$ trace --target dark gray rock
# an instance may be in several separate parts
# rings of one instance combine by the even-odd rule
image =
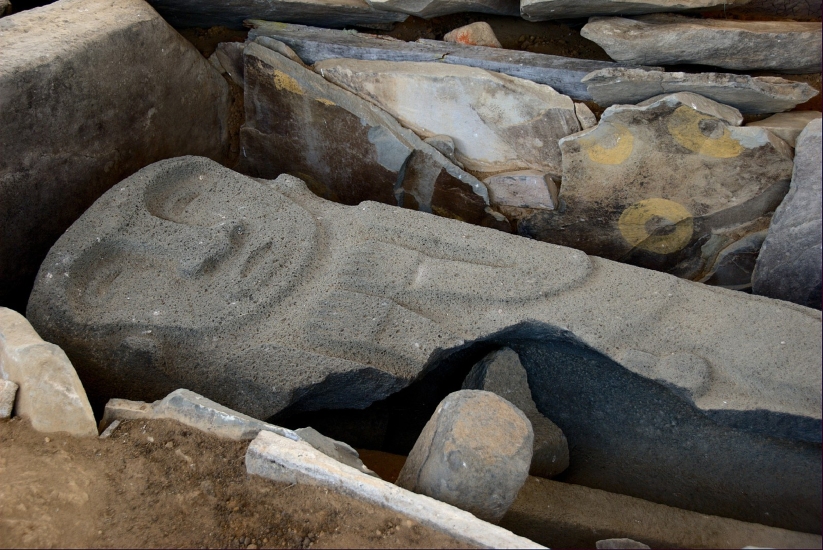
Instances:
[[[533,432],[530,422],[519,409],[506,400],[493,393],[474,390],[462,390],[449,395],[441,402],[424,428],[408,457],[397,479],[397,485],[414,492],[426,495],[470,512],[481,519],[495,523],[502,519],[526,480],[532,456]]]
[[[737,10],[746,13],[757,13],[782,16],[792,18],[817,19],[821,18],[821,3],[814,0],[752,0]]]
[[[724,248],[719,252],[713,262],[707,269],[709,273],[701,282],[734,290],[744,290],[752,288],[752,276],[757,258],[767,233],[765,229],[747,235]]]
[[[521,0],[521,12],[523,17],[530,21],[541,21],[555,19],[586,17],[597,15],[627,15],[694,10],[706,10],[719,7],[725,8],[746,3],[749,0],[731,0],[727,2],[720,0],[590,0],[583,1],[576,0]]]
[[[533,453],[529,470],[530,475],[548,478],[558,475],[568,467],[569,463],[568,443],[560,428],[539,412],[532,398],[526,373],[516,353],[512,349],[505,348],[489,355],[473,367],[463,383],[463,389],[485,390],[501,396],[524,413],[532,425],[534,436]]]
[[[436,62],[481,68],[548,85],[561,93],[580,100],[591,100],[585,85],[580,82],[586,74],[601,69],[624,65],[601,61],[577,59],[527,52],[457,44],[431,40],[422,40],[410,43],[362,34],[256,20],[250,20],[249,40],[262,36],[271,37],[283,42],[293,49],[306,64],[312,65],[318,61],[339,58],[370,60]],[[656,68],[646,67],[650,71]]]
[[[27,313],[39,334],[64,348],[94,403],[113,396],[151,401],[183,386],[256,419],[322,409],[366,408],[481,346],[510,347],[521,357],[538,411],[558,425],[568,440],[571,465],[563,480],[692,510],[812,532],[819,528],[821,512],[821,313],[789,303],[718,289],[460,222],[371,202],[349,207],[319,199],[299,180],[285,174],[274,181],[256,181],[201,158],[186,157],[159,162],[137,173],[106,193],[58,240],[41,268]]]
[[[244,75],[243,62],[244,64],[243,51],[246,44],[239,42],[225,42],[218,45],[213,55],[217,58],[221,66],[228,76],[240,87],[244,87]]]
[[[12,5],[9,0],[0,0],[0,18],[10,14],[12,11]]]
[[[599,550],[624,549],[650,549],[650,546],[634,540],[626,538],[616,538],[612,539],[607,539],[596,541],[596,548]]]
[[[0,67],[0,304],[23,310],[36,273],[50,246],[92,202],[111,186],[151,162],[184,154],[198,154],[222,161],[228,152],[228,85],[200,53],[141,0],[68,0],[21,12],[0,21],[0,50],[4,59]]]
[[[586,76],[583,80],[594,101],[605,108],[614,104],[634,104],[658,95],[680,92],[689,92],[698,94],[723,104],[731,106],[746,114],[777,113],[790,110],[820,93],[807,84],[774,77],[756,77],[718,73],[693,73],[649,71],[638,69],[612,68],[599,70]]]
[[[582,36],[597,43],[615,60],[629,63],[670,65],[675,64],[702,64],[736,70],[765,70],[790,73],[817,73],[821,67],[821,22],[714,20],[671,15],[651,15],[631,18],[592,17],[580,32]]]
[[[328,82],[321,76],[256,43],[245,49],[245,90],[246,122],[241,130],[241,158],[238,170],[256,177],[273,178],[285,172],[304,179],[315,193],[336,202],[353,205],[366,199],[435,213],[477,224],[508,229],[508,221],[495,217],[488,205],[488,193],[483,183],[456,166],[440,153],[377,107],[351,93]]]
[[[789,193],[775,212],[770,228],[757,261],[753,276],[753,293],[789,301],[817,309],[821,309],[821,287],[823,280],[821,273],[822,256],[821,251],[821,211],[823,207],[821,199],[821,119],[816,119],[808,124],[797,140],[795,161]]]
[[[257,18],[290,23],[313,25],[322,27],[339,28],[354,25],[368,26],[373,25],[381,27],[405,20],[408,15],[373,9],[366,0],[271,0],[264,2],[252,0],[147,0],[168,22],[177,27],[207,27],[221,26],[243,30],[243,22],[248,19]]]
[[[475,12],[499,15],[520,16],[520,0],[367,0],[372,7],[381,10],[395,11],[427,19],[455,13]]]

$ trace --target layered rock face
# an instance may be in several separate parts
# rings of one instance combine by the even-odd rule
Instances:
[[[589,1],[562,0],[521,0],[521,12],[524,18],[531,21],[584,17],[596,15],[622,15],[645,14],[661,12],[672,12],[692,10],[706,10],[719,7],[726,8],[747,4],[748,0],[733,0],[729,2],[721,2],[717,0],[600,0]]]
[[[569,440],[570,460],[565,480],[694,510],[812,532],[820,522],[820,495],[821,349],[819,312],[767,299],[722,291],[492,230],[370,202],[347,208],[316,197],[298,179],[285,175],[272,182],[249,179],[205,159],[191,157],[159,162],[125,180],[96,202],[56,244],[41,269],[27,314],[41,335],[64,348],[93,395],[153,399],[182,386],[259,419],[280,411],[364,407],[397,391],[456,352],[478,342],[511,347],[521,359],[538,412],[553,420]]]
[[[142,167],[161,159],[186,154],[204,155],[222,161],[229,150],[227,129],[228,85],[192,45],[175,32],[154,10],[140,0],[65,0],[34,10],[19,13],[0,21],[0,47],[4,60],[0,68],[0,217],[3,221],[0,243],[0,303],[23,310],[38,267],[56,238],[105,190]]]

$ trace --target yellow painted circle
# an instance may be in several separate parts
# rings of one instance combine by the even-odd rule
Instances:
[[[667,125],[668,130],[678,144],[694,152],[715,158],[732,158],[740,155],[744,149],[742,145],[732,137],[725,122],[717,118],[706,115],[686,106],[681,106],[676,109],[669,118]],[[713,131],[706,133],[701,128],[701,122],[705,126],[714,126]]]
[[[690,242],[693,232],[693,219],[691,213],[683,206],[676,202],[660,198],[652,198],[635,203],[624,210],[618,221],[619,230],[624,239],[633,247],[661,254],[669,254],[680,250]]]
[[[632,154],[635,138],[627,126],[617,123],[601,123],[593,133],[579,140],[580,145],[591,161],[601,164],[615,165],[622,164]],[[614,146],[607,148],[599,143],[611,141]]]

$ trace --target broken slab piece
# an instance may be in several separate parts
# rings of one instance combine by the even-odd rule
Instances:
[[[575,112],[582,130],[584,130],[596,126],[598,122],[596,117],[589,107],[584,103],[575,103],[574,106]]]
[[[488,23],[484,22],[476,22],[455,29],[445,34],[442,41],[469,45],[502,48],[502,46]]]
[[[821,70],[821,23],[810,23],[787,21],[762,21],[714,20],[671,15],[649,15],[632,18],[610,17],[592,17],[581,31],[581,35],[602,47],[613,60],[637,64],[701,64],[737,70],[765,70],[789,73],[815,73]]]
[[[253,0],[147,0],[167,20],[176,27],[200,27],[205,28],[220,26],[242,30],[244,20],[254,18],[334,28],[342,28],[348,26],[386,26],[406,20],[408,15],[375,9],[365,0],[272,0],[265,2],[257,2]]]
[[[482,182],[453,164],[437,150],[424,142],[411,131],[403,127],[387,113],[355,95],[328,82],[321,76],[254,42],[245,49],[245,90],[246,122],[241,129],[241,160],[238,169],[255,177],[272,178],[282,173],[288,173],[305,179],[317,195],[346,204],[356,204],[364,200],[372,200],[452,217],[476,224],[508,228],[508,221],[499,221],[488,208],[488,193]]]
[[[293,49],[306,64],[312,65],[319,61],[337,58],[394,61],[431,62],[470,66],[497,72],[551,86],[554,90],[578,100],[591,100],[585,85],[580,82],[586,74],[599,69],[624,65],[601,61],[577,59],[527,52],[448,43],[443,41],[421,40],[411,43],[349,32],[257,20],[250,20],[246,23],[251,26],[249,41],[261,36],[268,36],[283,42]],[[646,70],[656,70],[647,66]]]
[[[95,419],[83,386],[69,359],[60,347],[42,340],[25,318],[15,311],[0,306],[0,378],[14,382],[18,387],[15,405],[16,415],[30,420],[33,429],[42,432],[65,432],[77,436],[97,436]]]
[[[5,420],[11,417],[17,392],[19,386],[13,382],[9,380],[0,379],[0,420]]]
[[[361,473],[318,452],[304,442],[287,439],[270,432],[261,432],[252,442],[247,451],[245,460],[248,473],[285,483],[323,486],[350,497],[377,505],[404,515],[428,527],[451,536],[464,543],[481,548],[546,548],[533,542],[487,522],[453,506],[424,495],[417,494],[380,479]]]
[[[595,71],[582,79],[595,102],[604,107],[616,104],[634,104],[657,95],[681,92],[695,93],[737,109],[745,114],[777,113],[790,110],[820,93],[806,83],[796,82],[776,77],[756,77],[719,73],[691,73],[651,71],[623,68],[611,68]]]
[[[580,130],[572,100],[548,86],[473,67],[432,63],[331,59],[315,63],[314,69],[327,80],[384,109],[404,126],[424,138],[445,134],[454,139],[456,159],[473,172],[488,173],[528,169],[559,173],[561,169],[561,158],[558,140]]]
[[[795,147],[798,136],[806,127],[812,121],[820,118],[823,114],[819,111],[796,111],[787,113],[779,113],[765,119],[747,124],[749,126],[765,128],[780,138],[787,142],[790,146]]]
[[[372,7],[379,10],[395,11],[427,19],[455,13],[472,12],[486,13],[496,15],[520,16],[519,0],[367,0]]]
[[[749,0],[733,0],[729,1],[717,0],[598,0],[589,1],[568,0],[521,0],[521,13],[524,19],[531,21],[543,21],[547,20],[586,17],[601,15],[628,15],[695,10],[707,10],[717,7],[729,7],[746,4]]]

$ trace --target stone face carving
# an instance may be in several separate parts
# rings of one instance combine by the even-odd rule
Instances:
[[[267,418],[284,409],[361,408],[408,385],[443,360],[479,341],[514,348],[526,369],[537,409],[558,425],[569,440],[571,481],[690,509],[744,519],[769,517],[772,524],[812,532],[819,525],[820,509],[821,345],[821,313],[770,299],[723,291],[493,230],[371,202],[349,207],[318,199],[298,179],[285,175],[272,182],[255,181],[202,158],[185,157],[156,163],[109,190],[61,237],[42,266],[26,313],[41,335],[66,350],[91,396],[152,400],[182,386],[255,418]]]
[[[738,111],[693,94],[681,93],[648,100],[639,106],[617,105],[605,110],[598,127],[561,139],[564,179],[558,196],[562,206],[556,210],[539,212],[520,223],[518,231],[528,236],[580,249],[592,254],[645,267],[679,273],[700,255],[700,248],[714,230],[751,221],[777,207],[785,194],[792,167],[792,152],[788,145],[763,129],[737,126],[742,118]]]
[[[726,2],[718,0],[601,0],[588,1],[569,0],[521,0],[521,13],[524,18],[531,21],[584,17],[595,15],[625,15],[692,10],[705,10],[720,6],[724,7],[745,4],[749,0],[733,0]]]
[[[662,14],[627,18],[592,17],[581,31],[581,35],[603,47],[613,60],[639,64],[702,64],[736,70],[767,70],[790,73],[813,73],[821,71],[821,24],[786,21],[750,21],[701,19]]]

